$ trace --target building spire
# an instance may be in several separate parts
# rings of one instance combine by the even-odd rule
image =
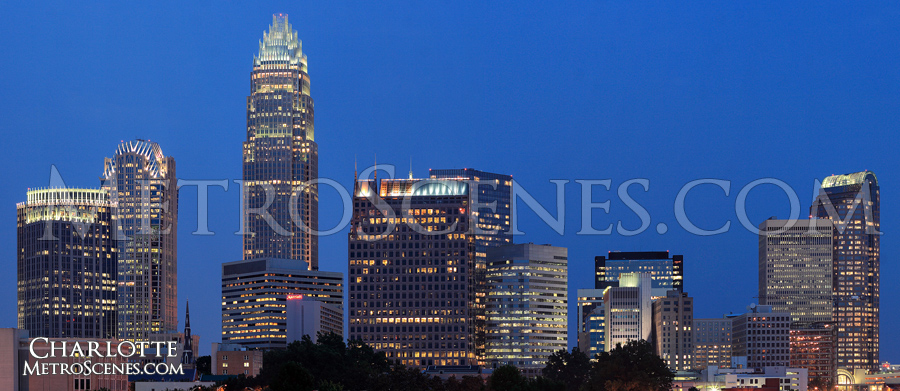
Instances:
[[[183,351],[182,356],[181,363],[187,365],[194,365],[193,345],[191,333],[190,321],[189,308],[189,301],[187,301],[186,304],[185,327],[184,332]]]
[[[409,173],[409,179],[413,179],[412,161],[412,157],[410,156]]]

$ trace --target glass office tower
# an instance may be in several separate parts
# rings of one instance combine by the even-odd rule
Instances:
[[[307,57],[303,54],[297,33],[288,22],[287,14],[274,15],[268,32],[264,32],[258,55],[254,57],[249,96],[247,100],[247,137],[243,145],[243,259],[270,258],[301,260],[307,263],[310,270],[318,270],[318,252],[317,237],[309,232],[318,228],[318,197],[317,186],[307,186],[308,182],[318,178],[318,151],[314,136],[313,101],[310,95],[310,80],[307,71]]]
[[[116,251],[112,228],[114,216],[108,193],[99,189],[34,189],[27,192],[27,201],[17,204],[17,225],[18,328],[28,330],[31,337],[64,338],[116,338]]]
[[[601,289],[617,286],[621,273],[647,273],[651,276],[652,284],[651,294],[654,299],[666,296],[669,290],[683,291],[683,255],[670,255],[668,251],[654,251],[628,252],[612,251],[606,256],[595,256],[595,289]]]
[[[566,248],[528,243],[500,247],[489,250],[486,278],[487,294],[486,362],[494,368],[504,365],[514,365],[527,376],[540,375],[550,356],[561,349],[567,349],[567,295],[568,265]]]
[[[175,332],[178,324],[177,311],[177,236],[178,192],[174,158],[165,156],[157,143],[139,139],[122,143],[117,147],[115,157],[105,159],[103,181],[103,188],[109,192],[111,203],[115,204],[116,235],[118,260],[117,281],[117,338],[127,340],[147,340],[151,334]]]
[[[472,232],[475,248],[475,293],[474,313],[476,325],[475,343],[477,356],[485,357],[486,341],[485,327],[486,321],[486,279],[485,274],[487,253],[489,249],[513,243],[512,233],[510,229],[512,197],[512,176],[471,169],[429,169],[431,179],[449,179],[469,182],[470,198],[472,205],[472,219],[474,223]]]
[[[879,364],[880,246],[880,191],[876,175],[869,170],[845,175],[832,175],[823,180],[819,193],[811,209],[811,216],[817,218],[829,218],[834,222],[833,259],[834,320],[837,328],[836,347],[837,367],[851,370],[856,369],[876,370]]]

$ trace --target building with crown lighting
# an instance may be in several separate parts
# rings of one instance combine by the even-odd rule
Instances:
[[[619,280],[619,275],[623,273],[649,273],[652,283],[651,294],[654,299],[664,297],[669,290],[683,291],[683,255],[670,255],[668,251],[644,251],[634,252],[612,251],[606,256],[595,256],[595,289],[603,289],[616,285]]]
[[[879,365],[880,296],[880,188],[875,173],[868,171],[849,174],[828,176],[822,181],[819,193],[810,210],[811,217],[831,220],[834,224],[833,247],[833,319],[836,328],[835,351],[837,368],[844,369],[843,374],[850,373],[857,369],[877,370]],[[843,379],[839,376],[838,383],[849,382],[849,376],[844,375]]]
[[[359,339],[404,365],[421,369],[434,365],[481,365],[482,358],[476,354],[475,337],[475,245],[472,229],[468,182],[449,179],[391,179],[379,180],[356,180],[348,245],[349,259],[349,324],[349,339]]]
[[[313,270],[318,270],[318,240],[311,232],[318,229],[318,196],[317,185],[308,183],[318,178],[318,147],[315,140],[313,100],[310,95],[310,80],[307,67],[307,56],[303,54],[298,34],[288,22],[287,14],[273,15],[273,21],[259,44],[259,53],[254,57],[250,83],[251,89],[247,101],[247,132],[243,147],[243,259],[270,258],[298,260]]]
[[[119,143],[114,157],[105,159],[102,179],[103,187],[109,194],[110,202],[116,205],[115,210],[117,253],[117,338],[125,340],[147,340],[151,334],[175,332],[178,324],[177,309],[177,236],[178,194],[175,162],[174,158],[164,155],[159,145],[148,140],[138,139]]]
[[[113,238],[115,213],[107,190],[59,188],[28,190],[26,201],[17,204],[17,281],[18,329],[29,330],[31,337],[64,338],[116,338],[116,275],[117,271],[116,244]]]

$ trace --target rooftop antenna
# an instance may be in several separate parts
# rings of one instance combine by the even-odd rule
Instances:
[[[412,158],[410,155],[409,178],[409,179],[413,179],[412,162]]]

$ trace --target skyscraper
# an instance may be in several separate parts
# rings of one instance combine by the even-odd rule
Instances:
[[[595,256],[595,288],[602,289],[612,286],[617,286],[620,273],[650,273],[652,284],[651,293],[654,298],[665,297],[667,291],[672,290],[683,291],[683,255],[669,255],[669,251],[656,251],[626,252],[614,251],[608,253],[608,256]]]
[[[150,334],[175,332],[177,327],[177,235],[178,193],[174,158],[165,156],[157,143],[138,139],[121,143],[117,148],[114,158],[106,158],[104,163],[103,188],[108,191],[115,212],[118,264],[117,279],[117,338],[128,340],[147,340]]]
[[[875,174],[869,171],[842,175],[832,175],[823,180],[817,197],[811,208],[811,217],[831,219],[834,223],[833,250],[833,277],[834,319],[837,330],[836,344],[837,368],[876,370],[879,364],[880,246],[880,189]]]
[[[567,293],[568,265],[566,248],[528,243],[504,246],[488,250],[486,278],[487,291],[486,310],[487,317],[486,360],[491,366],[513,365],[529,376],[539,375],[552,354],[561,349],[567,349]]]
[[[301,260],[312,270],[318,270],[318,240],[309,230],[318,230],[318,198],[317,185],[307,185],[318,177],[318,148],[315,141],[313,100],[310,95],[310,80],[307,71],[307,57],[303,54],[297,33],[288,22],[287,14],[273,15],[273,21],[260,43],[258,55],[254,57],[250,93],[247,100],[247,137],[243,145],[243,259],[270,258]]]
[[[390,179],[379,182],[375,180],[357,180],[354,191],[353,212],[348,242],[349,264],[349,338],[362,340],[377,350],[385,352],[389,360],[398,360],[404,365],[420,368],[431,365],[478,365],[479,361],[474,344],[476,326],[474,317],[475,275],[475,247],[470,228],[471,220],[468,182],[454,180]]]
[[[114,214],[107,191],[98,189],[61,189],[28,190],[26,202],[17,204],[17,226],[18,328],[28,330],[31,337],[64,338],[116,338],[116,250],[113,235]]]
[[[487,293],[485,274],[487,253],[489,249],[513,243],[513,239],[511,230],[512,176],[471,169],[429,169],[430,179],[449,179],[469,182],[469,195],[472,208],[472,232],[475,248],[475,281],[474,314],[476,329],[475,337],[476,353],[479,357],[484,357],[486,342],[486,307],[485,298]]]
[[[653,313],[653,338],[657,353],[667,364],[672,371],[688,371],[692,369],[694,364],[693,359],[693,298],[682,292],[672,290],[667,292],[666,297],[657,299],[652,303]]]
[[[606,317],[606,328],[604,345],[607,351],[611,351],[618,343],[623,345],[632,340],[651,340],[652,324],[651,290],[652,278],[650,272],[637,273],[633,272],[618,274],[618,285],[605,288],[603,299]]]
[[[760,223],[759,240],[759,297],[761,305],[771,305],[774,312],[790,312],[793,322],[799,325],[808,325],[818,322],[831,322],[833,305],[832,300],[832,280],[833,276],[832,253],[833,226],[831,221],[822,219],[802,220],[780,220],[770,219]]]

